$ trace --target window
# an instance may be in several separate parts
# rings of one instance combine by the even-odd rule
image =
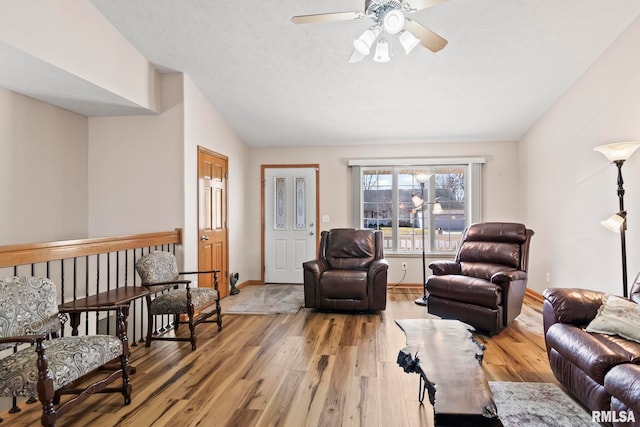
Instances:
[[[446,161],[438,165],[432,160],[417,165],[393,164],[386,166],[366,165],[374,161],[352,161],[354,192],[354,227],[382,230],[384,235],[384,247],[386,253],[421,253],[423,248],[423,229],[425,252],[455,252],[459,246],[464,228],[473,222],[479,221],[479,197],[475,196],[479,189],[480,165],[484,159],[471,159],[477,162],[464,162],[456,163],[454,159],[439,159]],[[422,185],[419,181],[421,176],[428,179]],[[424,205],[415,206],[422,200],[426,201]]]

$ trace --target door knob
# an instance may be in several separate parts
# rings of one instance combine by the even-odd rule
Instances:
[[[315,234],[312,230],[310,233],[310,235],[314,235]]]
[[[202,235],[200,238],[201,241],[208,241],[209,239],[209,237],[205,235]]]

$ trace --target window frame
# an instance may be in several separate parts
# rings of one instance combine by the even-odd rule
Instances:
[[[423,251],[401,251],[398,247],[398,223],[399,207],[397,202],[399,189],[397,168],[430,168],[458,166],[466,167],[465,180],[465,221],[466,226],[476,222],[481,222],[482,176],[482,165],[487,161],[483,157],[453,158],[420,158],[398,159],[352,159],[347,162],[352,171],[352,223],[354,228],[360,228],[364,222],[363,213],[363,193],[364,189],[362,183],[363,171],[369,168],[389,168],[392,172],[392,193],[393,207],[392,222],[393,248],[385,250],[387,254],[402,255],[420,255]],[[425,253],[442,255],[451,254],[455,250],[437,250],[434,246],[435,235],[430,234]],[[432,198],[435,193],[434,185],[427,194]]]

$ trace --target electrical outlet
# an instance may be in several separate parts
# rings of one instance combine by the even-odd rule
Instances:
[[[404,261],[401,265],[403,271],[406,271],[407,269],[407,263],[405,262]]]

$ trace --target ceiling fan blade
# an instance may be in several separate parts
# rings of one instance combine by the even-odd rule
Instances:
[[[406,17],[405,29],[410,32],[415,36],[420,39],[422,45],[431,51],[435,52],[439,51],[445,47],[448,42],[443,38],[437,34],[420,24]]]
[[[362,61],[365,57],[366,56],[362,54],[355,49],[354,49],[348,61],[350,63],[356,63]]]
[[[292,22],[296,24],[316,23],[321,22],[330,22],[361,19],[365,17],[364,13],[360,12],[336,12],[334,13],[327,13],[321,14],[305,15],[295,16],[291,18]]]
[[[449,0],[407,0],[404,5],[411,11],[416,11],[428,8],[445,2]]]

